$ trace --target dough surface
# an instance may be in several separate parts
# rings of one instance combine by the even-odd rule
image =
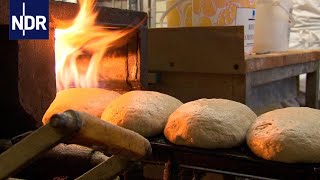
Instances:
[[[136,132],[145,137],[149,137],[160,134],[162,133],[168,118],[172,112],[174,112],[178,107],[182,105],[181,101],[175,98],[168,95],[157,92],[149,91],[131,91],[122,95],[108,106],[103,113],[101,119],[105,120],[111,123],[131,130]]]
[[[291,107],[289,108],[280,109],[268,112],[258,117],[256,121],[251,126],[247,134],[247,143],[251,150],[258,156],[268,160],[290,163],[307,163],[320,162],[320,110],[313,109],[305,107]]]
[[[43,117],[42,122],[47,125],[51,116],[56,113],[61,113],[69,109],[85,112],[100,118],[102,113],[107,105],[116,98],[120,96],[120,94],[116,92],[103,89],[95,88],[72,88],[64,90],[57,93],[56,97],[47,110]]]
[[[245,142],[246,133],[251,124],[257,117],[255,113],[250,108],[243,104],[234,101],[223,99],[201,99],[189,102],[179,107],[169,118],[166,126],[164,132],[165,137],[171,142],[178,145],[211,149],[220,148],[229,148],[237,146]]]

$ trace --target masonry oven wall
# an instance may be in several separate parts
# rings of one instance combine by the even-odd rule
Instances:
[[[79,11],[79,6],[75,4],[60,2],[50,2],[50,34],[48,40],[27,40],[9,41],[8,38],[9,27],[8,22],[8,0],[4,0],[0,2],[1,13],[0,16],[0,39],[2,59],[2,64],[0,72],[1,78],[1,89],[0,98],[2,102],[0,107],[3,117],[8,117],[1,121],[0,132],[0,138],[5,138],[14,136],[29,130],[34,129],[42,125],[41,120],[43,115],[55,97],[56,92],[54,34],[56,28],[52,17],[60,19],[73,19]],[[139,24],[140,25],[128,39],[126,44],[116,48],[111,49],[105,56],[117,54],[117,58],[108,59],[108,68],[105,72],[106,80],[108,84],[107,89],[123,92],[146,87],[146,49],[147,35],[146,14],[142,12],[138,12],[102,7],[95,7],[99,12],[97,19],[97,23],[111,29],[132,28]]]

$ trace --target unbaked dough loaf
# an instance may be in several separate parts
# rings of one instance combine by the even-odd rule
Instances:
[[[179,107],[169,118],[166,126],[164,132],[165,137],[171,142],[178,145],[211,149],[218,148],[229,148],[240,145],[241,143],[245,142],[246,133],[251,124],[257,116],[250,108],[243,104],[234,101],[223,99],[201,99],[189,102]]]
[[[167,120],[171,113],[175,111],[178,107],[182,105],[182,102],[175,98],[168,95],[157,92],[149,91],[131,91],[122,95],[108,106],[103,113],[101,119],[105,120],[113,124],[129,129],[138,133],[143,136],[148,137],[156,135],[162,133]]]
[[[102,113],[107,105],[116,98],[120,96],[120,94],[116,92],[103,89],[95,88],[73,88],[69,89],[63,90],[57,93],[56,97],[47,110],[43,117],[42,121],[44,124],[48,123],[51,116],[56,113],[60,113],[70,109],[81,111],[85,112],[100,118]]]
[[[268,112],[258,117],[256,121],[251,126],[247,134],[247,143],[250,148],[256,155],[265,159],[289,163],[295,163],[299,162],[306,163],[320,162],[320,110],[313,109],[305,107],[291,107],[289,108],[280,109]]]

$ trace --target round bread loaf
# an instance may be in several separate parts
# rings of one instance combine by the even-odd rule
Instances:
[[[47,110],[43,117],[42,122],[46,125],[49,121],[51,116],[56,113],[61,113],[69,109],[85,112],[100,118],[102,113],[107,105],[116,98],[120,96],[120,94],[116,92],[103,89],[95,88],[72,88],[70,89],[63,90],[57,93],[56,97]]]
[[[237,146],[246,141],[245,140],[246,133],[251,124],[257,116],[250,108],[243,104],[234,101],[223,99],[200,99],[198,100],[189,102],[179,107],[175,112],[170,115],[166,126],[164,132],[165,137],[171,142],[178,145],[211,149],[220,148],[229,148]]]
[[[157,92],[149,91],[131,91],[122,95],[108,106],[103,113],[101,119],[105,120],[111,123],[125,128],[136,132],[145,137],[150,137],[162,133],[167,120],[171,113],[175,111],[178,107],[182,105],[182,102],[175,98],[168,95]]]
[[[250,148],[256,155],[265,159],[289,163],[311,163],[320,162],[320,110],[313,109],[305,107],[291,107],[289,108],[280,109],[268,112],[258,117],[256,121],[251,126],[247,134],[247,143]]]

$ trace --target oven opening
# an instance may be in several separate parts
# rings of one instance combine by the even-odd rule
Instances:
[[[130,58],[134,58],[138,60],[140,56],[137,43],[137,30],[142,22],[133,26],[121,27],[108,24],[101,24],[97,23],[97,17],[99,12],[94,8],[95,4],[91,1],[83,1],[80,5],[80,10],[76,17],[72,20],[66,20],[62,21],[54,18],[54,23],[56,27],[54,31],[55,41],[55,64],[56,86],[57,92],[70,88],[100,88],[118,91],[125,91],[129,89],[131,85],[128,81],[130,77],[129,73],[132,68],[137,68],[134,64],[130,63]],[[110,17],[104,17],[107,19]]]

